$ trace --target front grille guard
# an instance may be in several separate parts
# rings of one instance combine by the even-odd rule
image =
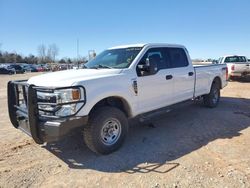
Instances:
[[[18,128],[20,120],[24,120],[29,122],[30,129],[30,133],[34,140],[38,143],[43,143],[39,136],[39,122],[45,120],[53,120],[61,118],[68,118],[76,115],[83,107],[86,103],[86,92],[84,86],[57,87],[42,87],[33,85],[29,85],[26,80],[21,80],[17,81],[12,81],[8,82],[8,104],[9,114],[11,122],[15,128]],[[56,103],[56,101],[52,101],[48,102],[44,100],[38,99],[37,92],[48,93],[53,93],[59,90],[64,90],[66,89],[81,89],[83,92],[83,99],[81,95],[81,100],[77,101],[68,102],[60,103]],[[69,105],[70,104],[79,104],[80,106],[77,111],[73,114],[66,116],[56,116],[55,114],[61,107],[65,105]],[[49,105],[54,107],[54,110],[46,110],[39,108],[39,105]]]

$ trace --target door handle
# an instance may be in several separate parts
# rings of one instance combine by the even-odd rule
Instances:
[[[171,75],[167,75],[166,78],[166,80],[169,80],[173,78],[173,76]]]
[[[194,72],[189,72],[188,74],[189,76],[193,76]]]
[[[248,66],[249,66],[249,64],[245,65]]]

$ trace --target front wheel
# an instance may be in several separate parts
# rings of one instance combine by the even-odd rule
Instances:
[[[124,113],[120,110],[116,108],[112,107],[100,107],[100,108],[96,110],[90,114],[90,118],[88,124],[85,126],[84,131],[84,139],[87,146],[93,151],[99,154],[108,154],[113,152],[120,148],[123,143],[128,131],[128,121]]]
[[[203,97],[204,103],[207,107],[213,108],[217,106],[219,102],[220,98],[220,89],[219,84],[217,84],[216,82],[212,84],[210,91],[211,92]]]

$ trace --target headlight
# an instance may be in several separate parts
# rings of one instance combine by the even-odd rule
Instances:
[[[84,93],[82,89],[80,88],[70,88],[68,89],[60,89],[56,90],[52,93],[37,92],[39,102],[42,102],[38,105],[40,110],[41,111],[45,114],[43,115],[48,115],[53,114],[53,116],[61,116],[59,117],[69,116],[75,114],[80,108],[83,104],[84,102],[80,100],[84,98]]]
[[[80,89],[66,89],[64,90],[59,90],[55,92],[55,94],[57,97],[57,103],[66,103],[74,101],[76,101],[80,100],[81,96],[81,92]]]

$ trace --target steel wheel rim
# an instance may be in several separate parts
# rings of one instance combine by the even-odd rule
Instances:
[[[111,119],[106,120],[101,130],[101,139],[103,143],[103,144],[108,145],[112,145],[117,142],[117,141],[120,137],[121,133],[121,125],[120,121],[114,118],[109,118]]]

